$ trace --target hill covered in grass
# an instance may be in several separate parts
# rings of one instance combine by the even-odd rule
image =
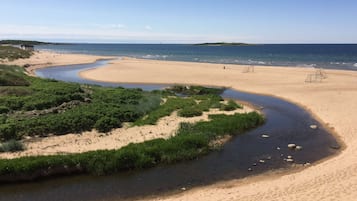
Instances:
[[[31,57],[33,54],[33,52],[32,51],[24,50],[21,49],[16,47],[10,46],[4,46],[0,45],[0,60],[7,60],[11,61],[19,59],[23,59]]]
[[[57,43],[52,43],[36,41],[24,40],[0,40],[0,45],[42,45],[55,44]]]

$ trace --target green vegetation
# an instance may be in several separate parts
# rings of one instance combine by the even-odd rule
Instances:
[[[208,88],[200,86],[188,86],[176,85],[166,89],[167,91],[183,95],[190,95],[188,96],[197,95],[219,95],[226,89],[222,88]]]
[[[45,136],[49,134],[61,135],[69,133],[78,133],[95,128],[102,132],[107,132],[114,128],[121,127],[121,122],[133,122],[159,106],[161,97],[159,95],[142,91],[138,89],[110,88],[106,88],[94,86],[89,86],[70,83],[59,82],[52,80],[41,79],[27,76],[18,69],[7,66],[0,66],[0,77],[0,106],[0,114],[2,114],[0,128],[0,141],[4,141],[14,139],[20,139],[24,136]]]
[[[22,59],[29,58],[33,53],[33,52],[10,46],[1,46],[0,44],[0,60],[4,60],[6,59],[10,61],[12,61],[18,59]]]
[[[2,143],[0,143],[0,153],[3,152],[13,152],[20,151],[24,150],[24,148],[23,144],[19,141],[14,140],[10,140],[10,141]]]
[[[194,124],[182,124],[176,136],[169,139],[157,139],[135,144],[131,144],[118,150],[114,150],[94,151],[85,153],[53,156],[26,157],[8,160],[0,160],[0,175],[29,175],[33,178],[75,172],[81,172],[90,173],[96,175],[102,175],[122,171],[140,169],[152,167],[161,164],[170,164],[185,160],[192,160],[213,150],[209,143],[216,139],[228,133],[233,134],[240,134],[245,131],[260,125],[264,122],[263,117],[255,112],[247,114],[221,115],[211,115],[211,122],[201,122]],[[58,171],[50,171],[54,169]],[[63,171],[59,172],[60,168]]]
[[[123,122],[132,122],[136,125],[154,124],[162,117],[170,115],[173,111],[178,111],[179,116],[187,117],[198,116],[212,108],[226,110],[242,107],[231,100],[226,105],[219,95],[224,89],[215,89],[193,86],[176,86],[163,91],[145,92],[140,89],[109,88],[60,82],[54,80],[44,79],[26,76],[21,68],[0,65],[0,131],[0,151],[16,151],[24,148],[18,140],[26,136],[41,136],[45,137],[50,134],[63,135],[70,133],[78,133],[95,129],[101,132],[109,132],[114,128],[120,128]],[[10,178],[17,180],[29,179],[60,174],[68,174],[78,172],[100,175],[123,171],[152,167],[161,164],[169,164],[181,161],[194,159],[215,149],[210,142],[228,134],[240,134],[263,123],[263,117],[255,112],[250,114],[214,115],[208,116],[212,121],[193,124],[182,123],[176,136],[169,139],[158,139],[136,144],[131,144],[118,150],[112,150],[94,151],[77,154],[50,156],[26,157],[8,160],[0,159],[0,182]]]
[[[238,104],[234,101],[233,100],[229,100],[227,104],[222,104],[220,109],[224,111],[232,111],[237,109],[238,108],[243,108],[242,106]]]
[[[217,42],[215,43],[204,43],[196,44],[194,45],[201,46],[250,46],[254,44],[240,43],[233,43],[221,42]]]

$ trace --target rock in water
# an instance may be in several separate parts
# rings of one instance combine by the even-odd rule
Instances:
[[[294,149],[298,150],[302,150],[302,146],[296,146],[296,148]]]
[[[261,135],[262,138],[269,138],[270,136],[266,134]]]
[[[296,147],[296,144],[288,144],[288,148],[293,149],[297,148]]]
[[[290,158],[286,159],[287,162],[294,162],[294,160]]]
[[[310,125],[310,128],[313,129],[317,129],[317,125]]]

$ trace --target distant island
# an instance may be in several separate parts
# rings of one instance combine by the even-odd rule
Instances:
[[[1,40],[0,43],[0,45],[33,45],[31,46],[36,45],[58,45],[63,43],[54,43],[44,42],[36,41],[20,40]]]
[[[201,46],[250,46],[254,44],[240,43],[231,43],[221,42],[217,42],[215,43],[204,43],[196,44],[194,45]]]

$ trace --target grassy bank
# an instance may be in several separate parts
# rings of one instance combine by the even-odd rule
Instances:
[[[170,164],[185,160],[192,160],[213,150],[209,143],[229,133],[230,135],[240,134],[247,130],[258,126],[264,122],[263,117],[257,113],[253,112],[254,113],[229,115],[213,115],[209,117],[213,120],[209,122],[201,122],[194,124],[182,124],[176,136],[166,140],[162,139],[157,139],[135,144],[131,144],[118,150],[111,150],[95,151],[79,154],[51,156],[27,157],[9,160],[0,160],[0,181],[8,181],[13,179],[20,180],[32,179],[59,174],[78,172],[90,173],[96,175],[110,174],[115,172],[124,171],[147,168],[162,164]]]

